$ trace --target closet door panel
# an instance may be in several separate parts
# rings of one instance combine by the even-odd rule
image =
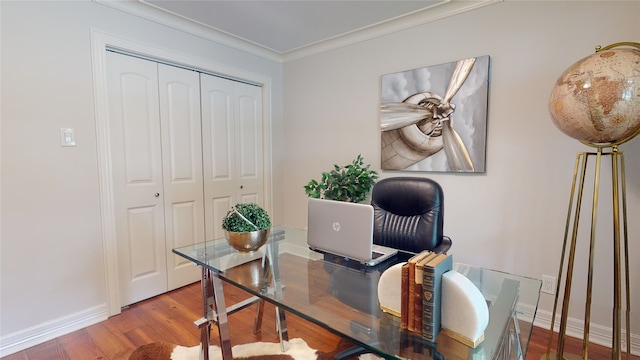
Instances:
[[[236,179],[235,155],[236,147],[235,133],[234,82],[224,79],[209,75],[201,74],[202,127],[203,135],[203,159],[205,211],[206,216],[205,225],[207,240],[213,240],[224,236],[221,227],[222,220],[228,211],[237,201],[236,193],[237,189]]]
[[[221,226],[222,220],[231,207],[238,203],[256,203],[263,206],[263,162],[262,91],[260,87],[209,75],[201,74],[204,182],[206,240],[213,240],[224,236]]]
[[[209,199],[210,203],[211,214],[216,214],[220,216],[211,216],[206,220],[211,222],[212,233],[211,238],[208,238],[208,240],[214,239],[218,239],[224,237],[224,233],[222,227],[222,219],[229,209],[237,203],[231,196],[221,196],[223,197],[213,198]]]
[[[233,151],[233,136],[234,130],[232,101],[230,93],[224,89],[219,90],[213,90],[208,93],[208,118],[209,131],[211,163],[211,180],[220,181],[232,180],[234,173],[233,163],[234,159],[232,155]]]
[[[172,290],[200,280],[200,274],[196,266],[192,263],[172,253],[173,248],[187,245],[204,241],[204,237],[203,200],[192,201],[173,201],[169,207],[165,207],[165,218],[172,223],[167,222],[165,235],[167,240],[167,290]]]
[[[258,197],[256,193],[247,193],[249,194],[244,194],[240,195],[240,199],[239,202],[244,203],[258,203]]]
[[[162,138],[162,159],[164,179],[165,228],[168,286],[168,291],[199,280],[199,274],[196,267],[185,259],[172,253],[172,248],[204,242],[204,210],[203,185],[199,73],[175,67],[158,64],[158,82],[160,105],[160,119]]]
[[[164,212],[162,198],[155,195],[163,193],[161,141],[159,115],[157,65],[152,62],[108,52],[107,57],[108,101],[109,106],[112,173],[113,182],[120,292],[121,305],[127,305],[166,291],[166,251],[164,233]]]
[[[238,131],[236,135],[237,142],[236,151],[238,155],[237,162],[239,188],[238,186],[239,195],[243,202],[254,202],[259,204],[263,203],[262,195],[263,187],[263,162],[262,158],[263,154],[262,103],[262,92],[260,87],[236,82],[234,86],[236,101]]]
[[[149,207],[129,208],[126,224],[129,231],[128,238],[136,241],[130,241],[128,250],[131,258],[136,260],[131,262],[130,271],[128,275],[132,282],[144,281],[145,278],[158,275],[158,259],[151,250],[154,246],[154,242],[158,235],[157,232],[158,227],[156,220],[159,217],[157,212],[162,209],[154,205]]]
[[[258,140],[257,135],[260,133],[259,124],[256,123],[256,116],[255,112],[256,108],[255,99],[245,96],[238,97],[238,113],[239,131],[238,135],[239,145],[238,149],[239,155],[239,174],[241,179],[250,178],[255,178],[258,174],[258,167],[257,150]]]

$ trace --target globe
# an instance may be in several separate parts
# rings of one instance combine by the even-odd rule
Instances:
[[[602,50],[584,58],[572,65],[561,74],[551,92],[549,103],[549,111],[555,125],[565,134],[584,143],[597,146],[618,144],[630,140],[640,132],[640,43],[638,49],[628,48],[619,48]]]

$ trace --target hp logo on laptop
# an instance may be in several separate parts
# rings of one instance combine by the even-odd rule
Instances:
[[[340,231],[341,227],[340,223],[338,222],[334,222],[332,225],[333,230],[337,232]]]

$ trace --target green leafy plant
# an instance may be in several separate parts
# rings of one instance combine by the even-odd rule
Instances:
[[[353,162],[347,165],[342,166],[334,165],[334,169],[329,172],[323,172],[322,177],[320,181],[313,179],[305,186],[305,192],[309,197],[351,202],[360,202],[365,200],[368,193],[374,185],[379,173],[370,169],[370,164],[364,166],[363,157],[359,154]]]
[[[262,230],[271,227],[271,220],[266,210],[254,203],[240,203],[235,205],[232,209],[228,211],[222,222],[222,228],[230,232],[250,232],[258,230]],[[249,222],[245,221],[247,220],[254,224],[258,229],[254,228]],[[246,220],[242,218],[243,216]]]

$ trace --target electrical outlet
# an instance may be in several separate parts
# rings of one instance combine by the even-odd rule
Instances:
[[[542,278],[542,285],[541,292],[554,295],[556,292],[556,277],[551,276],[547,275],[543,275]]]

